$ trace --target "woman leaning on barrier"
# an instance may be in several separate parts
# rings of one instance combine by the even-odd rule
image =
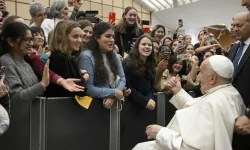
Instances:
[[[79,71],[76,64],[75,63],[75,57],[74,52],[76,52],[80,51],[82,40],[82,31],[79,24],[75,22],[71,21],[62,21],[58,23],[58,24],[55,28],[52,34],[50,44],[48,49],[49,49],[51,53],[50,58],[50,69],[60,76],[65,79],[71,78],[75,78],[82,79],[82,82],[79,84],[83,84],[88,78],[88,75],[86,71],[81,69],[81,73]],[[45,93],[46,96],[51,97],[73,97],[77,94],[67,90],[61,86],[57,85],[58,84],[51,83],[48,87]],[[79,74],[84,73],[83,77]],[[78,86],[74,88],[80,88],[82,87]],[[83,88],[82,90],[79,92],[83,92]]]
[[[134,47],[129,54],[128,59],[127,57],[124,61],[124,69],[126,77],[126,83],[127,87],[131,89],[131,95],[127,99],[132,101],[143,108],[148,108],[146,109],[154,110],[155,108],[155,101],[153,98],[154,82],[156,63],[154,56],[153,48],[153,44],[151,39],[152,38],[147,35],[142,35],[142,36],[138,38],[136,42]]]
[[[88,72],[90,77],[87,83],[87,95],[94,98],[99,98],[104,99],[103,103],[105,108],[110,108],[116,99],[120,100],[124,100],[123,92],[125,85],[125,77],[121,63],[119,58],[115,51],[113,51],[114,39],[114,31],[113,27],[109,24],[104,22],[99,22],[101,23],[96,24],[93,30],[93,35],[87,46],[89,50],[86,50],[81,53],[79,57],[78,65],[80,69],[84,69]]]
[[[48,66],[49,62],[45,65],[42,79],[39,83],[39,81],[32,68],[26,61],[26,56],[32,52],[32,47],[34,42],[34,38],[28,26],[22,23],[15,22],[8,23],[1,33],[1,42],[0,44],[1,48],[1,52],[5,54],[0,57],[1,65],[6,67],[4,72],[5,74],[5,78],[4,82],[9,88],[10,106],[11,124],[8,132],[1,138],[0,142],[1,148],[6,149],[6,145],[10,149],[14,149],[18,147],[22,149],[29,146],[28,142],[29,138],[29,117],[30,104],[37,96],[42,95],[49,83],[49,71]],[[8,145],[7,143],[12,143]]]
[[[84,117],[85,122],[83,129],[86,136],[90,142],[83,143],[87,149],[100,149],[101,144],[103,150],[109,149],[109,145],[110,121],[110,108],[116,100],[123,100],[123,90],[125,86],[125,77],[121,63],[120,59],[116,53],[113,49],[114,41],[114,30],[110,24],[103,22],[99,22],[101,23],[97,23],[93,29],[93,34],[91,39],[87,45],[87,50],[83,51],[80,55],[78,59],[78,65],[80,69],[85,69],[89,74],[89,79],[86,83],[87,95],[93,98],[93,99],[88,110],[86,110],[86,114]],[[93,141],[98,141],[98,144],[93,144]],[[98,133],[97,135],[93,135],[93,132]]]

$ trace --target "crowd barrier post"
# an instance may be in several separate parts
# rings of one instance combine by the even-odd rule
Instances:
[[[116,100],[116,101],[112,106],[110,109],[110,137],[109,146],[109,150],[120,150],[120,112],[122,109],[122,105],[120,101],[118,100]]]
[[[157,95],[157,124],[161,126],[166,126],[165,121],[166,123],[165,119],[166,105],[166,97],[164,92],[158,92]]]

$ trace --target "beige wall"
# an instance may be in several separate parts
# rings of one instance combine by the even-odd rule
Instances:
[[[108,21],[108,18],[109,12],[116,12],[116,18],[118,21],[121,17],[124,10],[127,6],[133,6],[138,10],[138,14],[141,19],[144,20],[150,20],[151,22],[151,13],[147,10],[145,9],[134,0],[81,0],[83,4],[80,9],[81,10],[98,10],[100,14],[104,21]],[[32,2],[38,2],[44,5],[44,6],[48,6],[53,3],[54,0],[6,0],[6,4],[7,8],[11,15],[18,15],[22,17],[26,20],[27,24],[29,22],[31,18],[29,14],[29,4]],[[71,11],[74,8],[70,8]]]

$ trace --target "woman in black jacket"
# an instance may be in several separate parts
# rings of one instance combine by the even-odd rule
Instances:
[[[133,7],[127,7],[124,12],[121,19],[120,19],[115,28],[116,32],[115,33],[115,44],[118,46],[119,50],[119,54],[121,54],[121,56],[124,56],[124,52],[129,53],[133,39],[133,38],[137,38],[144,34],[143,30],[138,26],[138,22],[137,18],[138,14],[137,10]]]
[[[142,35],[136,42],[134,48],[129,54],[128,59],[127,57],[124,61],[124,68],[126,79],[126,83],[127,87],[131,89],[131,94],[128,98],[128,100],[130,100],[137,104],[138,106],[152,110],[154,110],[156,103],[155,105],[155,100],[153,100],[153,96],[154,82],[156,63],[153,50],[153,46],[151,38],[147,35]]]

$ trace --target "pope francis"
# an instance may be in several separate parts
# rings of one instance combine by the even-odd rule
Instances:
[[[200,72],[198,76],[200,80],[201,90],[204,95],[201,97],[193,98],[182,89],[180,82],[173,77],[168,83],[169,88],[174,95],[170,101],[178,110],[176,111],[175,115],[170,122],[167,127],[163,127],[156,125],[151,125],[147,127],[146,132],[148,139],[155,139],[155,141],[146,142],[137,144],[133,150],[232,150],[231,146],[234,129],[234,123],[236,118],[244,114],[246,110],[241,97],[237,90],[231,85],[231,81],[234,71],[233,63],[226,57],[219,55],[215,55],[205,60],[201,65]]]

